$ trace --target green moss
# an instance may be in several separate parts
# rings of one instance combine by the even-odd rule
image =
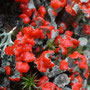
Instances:
[[[31,75],[26,75],[26,77],[22,77],[23,81],[22,83],[23,87],[23,89],[27,90],[25,89],[29,90],[32,90],[32,88],[37,88],[36,83],[37,85],[38,80],[35,78],[37,78],[36,73],[32,75],[30,74]]]

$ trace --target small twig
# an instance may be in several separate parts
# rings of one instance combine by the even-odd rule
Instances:
[[[12,29],[11,30],[7,35],[13,33],[13,31],[18,27],[16,26]]]

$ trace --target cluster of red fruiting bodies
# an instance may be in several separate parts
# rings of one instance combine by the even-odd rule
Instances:
[[[40,78],[37,86],[40,87],[41,85],[42,89],[43,90],[62,90],[62,89],[57,87],[54,83],[50,82],[47,81],[49,80],[47,76],[44,76]]]
[[[6,55],[13,56],[11,55],[15,55],[15,60],[17,61],[16,66],[16,68],[21,74],[20,78],[14,78],[10,77],[8,78],[12,81],[19,81],[21,78],[23,73],[27,73],[30,69],[30,65],[27,63],[32,62],[33,62],[37,65],[37,69],[41,72],[43,72],[43,73],[47,71],[47,69],[50,69],[55,66],[55,63],[51,60],[53,56],[52,57],[52,53],[54,55],[55,53],[63,55],[63,56],[68,54],[68,48],[76,49],[79,45],[79,41],[73,38],[72,39],[73,32],[68,30],[67,29],[67,24],[66,26],[63,22],[61,26],[59,26],[61,27],[57,29],[56,30],[54,26],[49,26],[50,22],[45,20],[44,18],[47,12],[44,6],[40,6],[38,10],[38,11],[34,8],[30,8],[29,9],[28,4],[30,0],[15,0],[16,2],[20,2],[20,10],[21,8],[23,13],[19,16],[19,17],[24,20],[22,21],[26,24],[30,23],[31,26],[25,27],[24,26],[23,30],[18,33],[13,45],[11,46],[7,46],[5,50]],[[72,15],[76,15],[77,12],[75,11],[74,7],[77,3],[79,5],[81,10],[83,10],[84,8],[85,13],[88,13],[88,19],[90,16],[90,10],[88,9],[90,0],[84,3],[80,2],[83,0],[73,0],[69,3],[71,3],[71,5],[66,2],[70,0],[51,0],[51,2],[50,6],[53,8],[52,13],[53,15],[57,16],[57,13],[54,11],[62,7],[65,7],[67,12],[68,12]],[[73,90],[84,90],[82,83],[83,83],[83,80],[78,71],[74,72],[73,73],[73,68],[70,68],[68,64],[68,61],[64,59],[65,60],[61,60],[59,67],[60,67],[60,70],[67,70],[73,74],[69,76],[71,81],[70,84],[71,85]],[[47,37],[49,38],[47,39],[52,39],[53,31],[58,33],[54,40],[54,45],[58,47],[55,48],[55,50],[47,50],[43,47],[44,48],[37,47],[36,50],[37,54],[38,52],[39,54],[41,49],[43,51],[41,55],[37,57],[36,56],[33,52],[32,47],[36,45],[35,39],[41,39],[42,41]],[[77,66],[81,69],[82,69],[86,70],[84,74],[84,76],[87,80],[88,78],[89,70],[88,68],[86,56],[82,55],[76,51],[71,54],[69,54],[69,58],[71,58],[74,62],[73,64],[79,65]],[[58,87],[53,83],[48,81],[48,77],[46,76],[42,76],[44,77],[41,77],[38,83],[38,87],[39,85],[42,89],[43,90],[61,90],[63,89]],[[90,34],[90,25],[84,25],[84,31],[86,34]],[[11,71],[10,66],[6,66],[5,69],[7,75],[10,75]],[[42,22],[39,22],[39,26],[36,28],[33,27],[36,26],[38,21],[40,21]],[[76,28],[78,24],[74,24],[73,27]],[[77,82],[73,83],[74,78],[75,79],[77,79]],[[57,56],[55,60],[58,60],[58,58],[62,58]],[[30,19],[32,15],[34,15],[33,19]],[[60,35],[63,34],[64,34],[64,36]],[[50,56],[47,55],[50,54]],[[59,53],[60,52],[62,53]]]
[[[73,74],[68,77],[72,80],[71,81],[70,85],[72,86],[72,90],[80,90],[81,87],[81,90],[87,90],[83,88],[82,85],[83,80],[80,75],[79,72],[74,72]],[[46,76],[44,76],[40,78],[37,86],[41,86],[42,88],[42,90],[58,90],[62,90],[62,88],[58,88],[54,83],[50,82],[48,82],[48,77]],[[78,81],[75,83],[71,82],[74,80],[76,79]],[[79,76],[74,76],[77,75]],[[51,88],[52,88],[53,89],[51,89]]]

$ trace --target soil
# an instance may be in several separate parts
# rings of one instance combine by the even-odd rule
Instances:
[[[9,31],[19,23],[19,17],[18,17],[21,12],[21,10],[19,8],[19,2],[18,4],[14,2],[16,1],[14,0],[0,0],[0,7],[1,5],[0,10],[0,32],[1,30],[1,29],[5,28],[6,29]]]

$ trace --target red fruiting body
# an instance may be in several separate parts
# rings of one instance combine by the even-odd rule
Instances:
[[[9,77],[8,76],[9,80],[18,82],[18,80],[19,82],[22,76],[22,74],[20,74],[20,77]]]
[[[51,2],[50,6],[54,9],[56,10],[60,8],[60,7],[64,7],[65,6],[67,1],[65,0],[51,0]]]
[[[18,82],[19,80],[20,82],[20,78],[15,78],[9,77],[8,76],[9,80]]]
[[[84,75],[84,76],[87,80],[89,76],[89,68],[87,64],[86,69],[86,71]]]
[[[23,50],[21,51],[25,52],[29,52],[28,51],[32,52],[32,45],[30,44],[26,44],[23,46]]]
[[[22,50],[23,46],[16,46],[15,51],[15,55],[18,56],[22,53]]]
[[[53,10],[51,10],[52,14],[55,16],[57,16],[57,13]]]
[[[67,48],[68,47],[73,47],[73,44],[70,40],[66,39],[61,39],[61,43],[60,44]]]
[[[27,73],[29,71],[30,67],[28,63],[27,62],[23,62],[19,61],[16,63],[16,69],[21,73]]]
[[[74,76],[76,75],[80,75],[79,72],[74,72],[73,74],[69,76],[72,82],[73,79],[74,81]]]
[[[47,82],[42,86],[42,90],[55,90],[57,87],[54,83],[50,82]],[[63,89],[59,89],[57,90],[61,90]]]
[[[16,68],[20,73],[24,72],[22,70],[22,63],[24,62],[18,61],[16,64]]]
[[[18,17],[22,18],[24,23],[27,24],[30,22],[30,18],[25,14],[22,14]]]
[[[40,78],[38,82],[38,86],[37,84],[38,88],[39,86],[43,86],[46,82],[47,80],[48,82],[48,77],[46,76],[44,76]]]
[[[45,37],[44,33],[41,31],[43,30],[41,30],[38,28],[37,27],[34,31],[33,28],[31,26],[27,26],[29,27],[25,27],[23,30],[23,33],[32,38],[32,37],[35,38],[39,38],[44,39]]]
[[[61,48],[63,56],[64,55],[68,54],[67,53],[67,48],[63,47],[65,46],[59,45],[60,49]]]
[[[72,9],[72,8],[68,3],[66,7],[65,7],[67,12],[71,14],[72,16],[76,15],[76,13],[74,9]]]
[[[82,56],[79,52],[75,51],[74,53],[69,55],[70,58],[75,59],[76,59]]]
[[[81,76],[77,76],[76,78],[80,84],[81,83],[83,82],[83,78],[82,80]]]
[[[49,69],[53,67],[54,67],[54,63],[50,62],[52,61],[47,57],[47,54],[54,54],[54,51],[52,50],[47,50],[49,51],[45,51],[38,57],[39,58],[35,60],[35,62],[37,65],[38,70],[41,72],[46,72],[49,67]]]
[[[86,57],[82,55],[81,58],[80,56],[81,62],[79,63],[79,67],[83,69],[85,69],[87,65],[87,58]]]
[[[18,18],[24,18],[28,16],[26,14],[22,14],[18,16],[20,17]]]
[[[62,33],[60,34],[64,33],[64,27],[62,26],[60,26],[59,30],[58,28],[59,32],[60,33]]]
[[[55,40],[55,44],[57,45],[61,43],[61,41],[62,37],[59,35],[58,35]]]
[[[59,52],[60,48],[56,48],[55,51],[55,52]]]
[[[33,13],[34,12],[37,10],[34,8],[31,9]]]
[[[16,59],[16,61],[22,61],[23,59],[23,54],[21,54],[17,57],[15,57]]]
[[[71,31],[67,31],[66,30],[65,35],[72,36],[73,34],[73,32]]]
[[[56,27],[52,26],[40,26],[39,28],[43,30],[52,30]]]
[[[35,21],[32,21],[31,24],[32,26],[36,26],[36,25]]]
[[[32,62],[33,61],[35,57],[33,53],[28,52],[24,52],[26,53],[23,53],[23,60],[26,62]]]
[[[23,33],[26,34],[30,34],[31,31],[32,33],[33,29],[31,26],[27,26],[29,27],[24,27],[23,29]]]
[[[6,66],[5,69],[7,75],[10,75],[11,71],[11,70],[10,66]]]
[[[72,38],[71,42],[72,40],[72,42],[75,46],[79,46],[80,41],[76,40],[77,39]]]
[[[36,48],[36,52],[39,53],[40,51],[40,47],[39,46]]]
[[[67,62],[64,60],[63,59],[60,63],[60,69],[63,70],[68,70],[68,62]]]
[[[75,59],[74,64],[79,64],[79,62],[80,61],[76,60]]]
[[[70,40],[72,40],[71,36],[67,35],[65,35],[65,39],[72,41]]]
[[[65,7],[65,6],[67,2],[67,0],[60,0],[60,5],[61,7]]]
[[[70,67],[69,72],[73,72],[73,70],[75,69],[71,68]]]
[[[55,10],[60,8],[60,1],[58,0],[51,0],[51,5],[50,5],[54,10],[55,8]]]
[[[85,23],[84,28],[84,33],[88,35],[90,35],[90,25],[86,25]]]
[[[5,49],[6,56],[7,55],[11,56],[14,55],[14,51],[12,47],[13,46],[7,46]]]
[[[72,85],[72,90],[80,90],[81,86],[82,88],[82,83],[74,83],[73,87]]]
[[[20,9],[24,9],[22,10],[26,9],[24,10],[28,9],[28,4],[25,4],[21,3],[20,5]]]
[[[27,15],[29,17],[31,17],[32,13],[32,10],[28,8],[29,9],[23,9],[23,13]]]
[[[27,73],[29,71],[30,67],[28,63],[24,62],[22,65],[22,71],[20,72]]]
[[[24,23],[27,24],[30,22],[30,18],[29,17],[25,17],[23,20]]]
[[[78,23],[76,22],[75,23],[74,21],[73,26],[75,29],[78,25]]]
[[[30,0],[20,0],[21,3],[27,4],[29,1]]]
[[[46,13],[46,11],[44,6],[40,6],[38,11],[40,12],[40,16],[44,18],[44,17]]]
[[[1,87],[0,85],[0,90],[7,90],[7,87]]]
[[[67,29],[67,25],[63,22],[60,24],[61,27],[62,25],[65,31]]]

